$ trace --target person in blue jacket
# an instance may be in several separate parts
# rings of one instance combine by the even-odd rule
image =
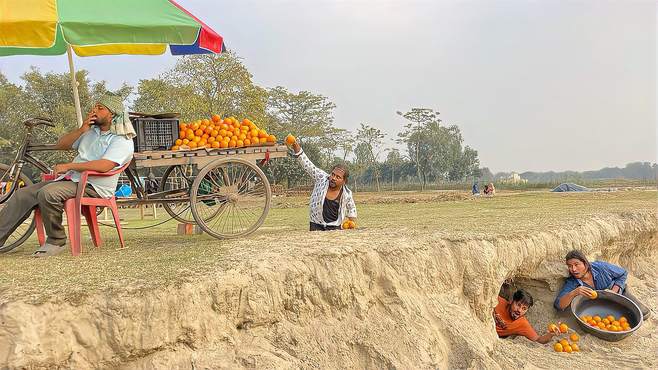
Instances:
[[[601,261],[595,261],[591,263],[581,251],[573,250],[566,255],[565,259],[570,275],[565,282],[561,290],[554,301],[554,307],[560,311],[566,309],[574,298],[579,295],[589,298],[592,296],[593,290],[610,290],[615,293],[624,295],[635,303],[643,314],[644,318],[648,316],[650,312],[648,308],[629,292],[626,283],[628,272],[622,267],[609,263]]]

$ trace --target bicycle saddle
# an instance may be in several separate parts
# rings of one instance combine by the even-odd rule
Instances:
[[[23,122],[25,126],[31,127],[35,127],[39,125],[43,125],[51,127],[55,127],[55,126],[52,122],[52,120],[48,118],[38,117],[34,117],[28,119]]]

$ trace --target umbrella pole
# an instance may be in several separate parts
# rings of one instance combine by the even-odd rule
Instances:
[[[68,58],[70,75],[71,79],[71,83],[73,91],[75,107],[78,127],[81,127],[83,122],[79,96],[78,89],[78,84],[75,78],[75,71],[73,61],[72,53],[72,49],[70,45],[67,45],[67,54]]]

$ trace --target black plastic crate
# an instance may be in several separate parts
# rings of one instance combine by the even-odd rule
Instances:
[[[159,150],[169,150],[174,144],[179,134],[179,119],[166,119],[144,118],[130,118],[135,129],[137,136],[133,139],[136,152]]]

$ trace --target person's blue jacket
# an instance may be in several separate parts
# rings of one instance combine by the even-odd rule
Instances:
[[[619,293],[622,294],[625,288],[625,284],[628,272],[622,267],[602,261],[596,261],[591,263],[591,271],[594,283],[594,287],[590,286],[579,279],[569,276],[566,280],[561,290],[554,301],[554,307],[560,311],[559,302],[562,297],[576,288],[580,286],[585,286],[595,290],[611,289],[615,285],[620,287]]]

